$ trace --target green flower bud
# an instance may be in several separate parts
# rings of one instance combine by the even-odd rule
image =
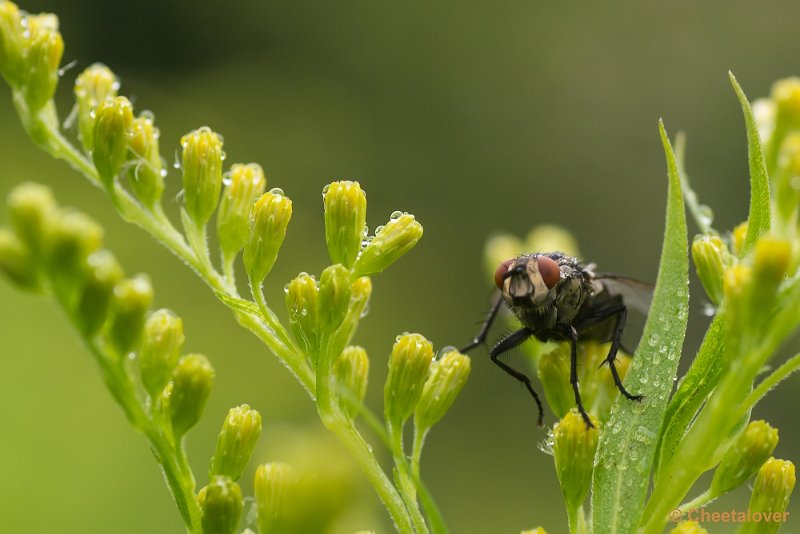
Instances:
[[[112,318],[108,334],[110,340],[119,355],[125,355],[134,349],[141,336],[147,310],[153,300],[153,291],[149,279],[144,275],[140,274],[132,278],[122,280],[114,288],[112,303]]]
[[[732,262],[732,257],[725,244],[718,236],[708,235],[703,235],[695,238],[692,245],[691,251],[697,274],[713,305],[719,305],[724,295],[723,284],[723,277],[724,271]]]
[[[249,235],[244,250],[243,259],[249,278],[254,286],[261,284],[274,265],[285,236],[287,227],[292,213],[292,201],[278,189],[273,189],[260,197],[255,203],[250,213]]]
[[[286,289],[286,306],[288,311],[290,326],[295,339],[306,354],[315,359],[319,350],[319,317],[318,290],[317,283],[314,277],[306,273],[302,273],[287,284]]]
[[[95,63],[84,70],[76,79],[74,88],[77,110],[78,137],[86,153],[91,153],[94,148],[94,138],[95,110],[103,101],[112,100],[117,97],[119,86],[119,81],[112,71],[104,65]]]
[[[50,188],[36,183],[26,182],[15,187],[8,196],[9,217],[13,229],[34,256],[40,256],[44,254],[45,244],[49,227],[49,221],[59,210]]]
[[[177,439],[182,436],[199,421],[210,393],[214,377],[214,370],[207,358],[199,354],[189,354],[181,359],[173,374],[172,381],[172,387],[169,397],[169,407],[174,435]]]
[[[24,95],[30,111],[36,112],[42,109],[53,97],[58,81],[58,71],[64,48],[64,43],[61,35],[58,31],[58,21],[55,16],[46,14],[26,17],[28,36],[24,58],[25,72],[25,79],[22,84]]]
[[[132,132],[133,118],[133,107],[126,97],[116,97],[102,102],[96,107],[93,129],[93,145],[92,158],[101,180],[106,187],[110,188],[122,166],[127,160],[129,140]]]
[[[337,339],[341,346],[347,345],[351,342],[360,319],[367,313],[367,309],[372,290],[372,284],[369,277],[364,276],[356,279],[351,285],[349,309],[337,332]]]
[[[222,183],[222,168],[224,156],[222,138],[208,127],[202,127],[186,135],[181,138],[184,197],[186,211],[198,227],[205,225],[215,210],[218,202]]]
[[[340,264],[328,266],[321,274],[319,293],[319,322],[322,332],[334,332],[342,323],[348,311],[351,295],[350,270]]]
[[[694,521],[681,521],[676,527],[671,530],[669,534],[708,534],[708,531],[704,528],[698,523]]]
[[[778,430],[772,427],[762,420],[751,422],[727,450],[714,474],[710,489],[712,496],[719,496],[743,484],[756,473],[761,466],[771,455],[778,443]]]
[[[178,362],[185,341],[182,320],[170,310],[160,309],[151,314],[145,323],[141,347],[139,353],[139,359],[140,371],[143,385],[152,399],[156,398],[167,384]]]
[[[203,534],[232,534],[236,531],[243,509],[242,493],[240,487],[228,477],[218,476],[211,479],[209,485],[204,488],[198,498],[203,512],[202,521],[202,528]]]
[[[420,223],[416,221],[413,215],[395,212],[388,223],[383,227],[376,228],[376,235],[363,250],[353,266],[354,276],[362,276],[379,273],[395,262],[417,244],[423,233],[423,229]]]
[[[90,255],[87,261],[86,279],[76,308],[76,319],[82,333],[86,336],[92,336],[99,331],[107,319],[115,287],[124,277],[124,272],[113,254],[105,250],[101,250]]]
[[[466,382],[470,373],[471,363],[469,357],[454,350],[446,353],[431,364],[431,368],[415,411],[415,424],[419,429],[426,430],[438,422],[450,408]]]
[[[384,390],[384,408],[386,420],[391,426],[401,427],[414,411],[421,396],[433,357],[432,344],[421,335],[417,334],[405,334],[398,337],[393,347],[389,362],[389,371]]]
[[[500,264],[509,259],[517,256],[526,252],[526,246],[518,237],[508,234],[501,234],[490,238],[486,243],[484,250],[485,269],[488,274],[487,280],[492,280],[495,272]]]
[[[573,409],[553,427],[553,453],[555,461],[556,470],[566,505],[569,510],[576,510],[581,506],[587,495],[590,488],[593,469],[594,457],[598,442],[598,431],[599,423],[596,418],[590,416],[594,426],[589,429],[577,410]]]
[[[10,279],[14,283],[23,289],[34,290],[39,288],[39,280],[35,265],[28,249],[13,232],[6,228],[0,228],[0,271],[4,272]]]
[[[229,411],[217,440],[216,450],[210,464],[209,478],[219,475],[223,475],[237,481],[241,476],[252,454],[262,430],[261,416],[257,411],[244,404]]]
[[[537,373],[544,390],[545,398],[552,411],[557,417],[562,418],[568,414],[571,408],[575,406],[574,395],[570,383],[570,360],[569,349],[564,345],[560,344],[553,350],[541,355],[538,361]]]
[[[260,534],[281,534],[287,531],[284,527],[286,522],[285,509],[290,503],[286,502],[296,483],[296,477],[291,467],[284,463],[269,463],[258,466],[255,476],[254,485],[259,530]]]
[[[790,497],[796,482],[795,466],[791,461],[781,460],[770,458],[763,464],[758,473],[755,480],[749,506],[748,516],[751,520],[743,525],[739,532],[745,534],[773,534],[777,532],[782,524],[786,522],[788,518],[787,509]]]
[[[248,218],[254,203],[264,192],[266,185],[266,179],[262,167],[255,163],[245,165],[241,164],[233,164],[222,196],[217,217],[217,234],[221,251],[224,258],[233,258],[244,246],[247,240],[249,227]]]
[[[17,6],[9,1],[0,1],[0,72],[12,87],[17,88],[22,82],[22,67],[25,39],[24,33],[25,29],[22,23],[22,17]]]
[[[148,114],[143,114],[133,120],[131,137],[129,143],[129,147],[135,163],[129,168],[129,183],[137,198],[148,208],[152,209],[160,200],[164,187],[164,171],[159,149],[159,130],[154,126],[152,115]]]
[[[57,218],[53,218],[49,228],[47,258],[48,265],[51,270],[59,275],[78,270],[83,270],[88,256],[102,246],[103,228],[88,216],[80,211],[67,210],[61,213]]]
[[[572,234],[561,227],[554,225],[540,225],[533,228],[526,237],[526,250],[519,252],[542,251],[559,251],[571,256],[578,256],[579,252],[577,242]],[[505,258],[506,259],[513,257],[513,255]]]
[[[350,418],[355,418],[360,410],[367,389],[369,365],[369,359],[364,348],[357,346],[347,346],[334,363],[334,373],[346,412]]]
[[[342,264],[348,268],[352,267],[361,249],[361,245],[366,231],[366,196],[358,182],[344,181],[330,183],[323,191],[324,211],[327,245],[332,262]]]

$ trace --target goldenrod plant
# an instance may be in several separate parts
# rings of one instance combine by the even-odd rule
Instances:
[[[756,402],[800,367],[800,354],[779,364],[774,355],[800,323],[800,194],[794,184],[800,171],[800,79],[779,80],[770,98],[750,104],[733,76],[732,84],[744,113],[748,144],[751,194],[747,220],[729,232],[715,229],[711,210],[696,198],[683,165],[684,139],[678,136],[675,151],[662,123],[659,128],[669,170],[665,236],[650,312],[634,356],[619,353],[619,371],[629,389],[645,395],[642,403],[620,398],[607,369],[596,370],[608,349],[598,342],[580,343],[580,383],[591,426],[574,410],[566,349],[560,345],[531,343],[527,348],[556,422],[542,448],[552,454],[572,533],[658,534],[691,510],[710,506],[716,498],[755,479],[748,517],[784,514],[796,481],[792,462],[772,458],[779,432],[764,421],[749,421]],[[396,211],[371,236],[367,230],[366,195],[357,181],[336,181],[323,188],[325,236],[331,263],[317,275],[303,272],[289,280],[280,299],[268,298],[263,285],[278,260],[295,207],[282,188],[268,189],[266,175],[258,163],[225,165],[222,135],[204,126],[180,138],[181,209],[179,225],[164,212],[162,198],[168,174],[153,113],[136,110],[110,68],[97,64],[76,75],[73,141],[63,126],[54,102],[64,45],[54,14],[28,15],[11,2],[0,0],[0,67],[23,128],[38,148],[67,164],[104,191],[121,218],[142,228],[182,261],[206,284],[216,298],[286,366],[316,407],[321,422],[343,445],[379,496],[397,530],[403,533],[447,532],[444,521],[421,477],[421,454],[428,433],[449,410],[470,375],[470,359],[453,349],[439,350],[420,333],[399,334],[389,355],[382,418],[364,404],[371,359],[353,339],[373,292],[373,279],[414,247],[424,233],[412,214]],[[0,229],[0,268],[17,287],[54,297],[96,361],[106,386],[133,427],[147,439],[189,533],[323,531],[325,519],[309,521],[308,477],[295,466],[278,461],[258,466],[252,492],[237,484],[261,434],[261,415],[247,404],[232,408],[222,425],[204,487],[199,488],[187,460],[185,437],[200,419],[214,383],[212,360],[198,353],[184,354],[184,322],[170,310],[149,311],[154,294],[147,275],[129,276],[102,243],[103,229],[85,214],[58,206],[50,189],[28,183],[15,188],[8,200],[9,228]],[[715,315],[691,366],[675,385],[689,313],[688,275],[690,254]],[[502,235],[487,245],[487,262],[494,269],[499,261],[531,250],[559,250],[575,256],[578,245],[564,230],[550,227],[536,229],[524,240]],[[783,523],[749,521],[742,532],[775,532]],[[672,532],[706,532],[687,516]],[[249,295],[240,293],[236,265],[240,254]],[[700,231],[689,247],[686,208]],[[378,461],[381,442],[392,459],[391,473]],[[708,489],[695,489],[702,474],[713,470]],[[282,323],[274,307],[285,305],[289,324]],[[377,443],[368,442],[362,427],[368,427]]]

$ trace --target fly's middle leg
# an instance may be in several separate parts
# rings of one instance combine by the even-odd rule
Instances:
[[[578,382],[577,367],[577,331],[571,326],[568,339],[569,339],[571,355],[570,364],[570,383],[572,387],[577,407],[580,414],[588,428],[593,428],[594,426],[585,410],[581,399]]]
[[[614,330],[610,348],[604,363],[608,363],[616,386],[622,395],[631,400],[640,401],[645,397],[642,395],[633,395],[626,390],[623,385],[616,366],[616,355],[620,345],[623,331],[627,315],[627,308],[623,305],[616,315],[616,324]]]

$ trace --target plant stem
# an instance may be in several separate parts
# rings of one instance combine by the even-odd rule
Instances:
[[[711,491],[712,490],[708,489],[697,497],[686,503],[681,505],[678,509],[685,514],[691,510],[698,509],[704,507],[714,501],[718,496],[712,495]]]
[[[772,389],[779,383],[787,378],[792,374],[800,369],[800,354],[797,354],[788,360],[766,378],[762,380],[754,390],[740,403],[738,415],[741,417]]]
[[[418,505],[416,494],[416,487],[415,478],[412,473],[414,467],[409,465],[403,449],[402,436],[402,426],[398,427],[390,421],[386,421],[391,445],[391,450],[394,458],[397,477],[396,476],[401,495],[410,513],[416,529],[418,533],[427,533],[428,529]]]

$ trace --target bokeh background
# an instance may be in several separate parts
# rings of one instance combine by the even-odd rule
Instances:
[[[655,280],[666,193],[665,165],[656,129],[661,116],[670,132],[688,131],[688,168],[701,199],[715,208],[718,228],[730,228],[745,217],[748,196],[745,135],[740,110],[726,76],[730,68],[751,98],[766,95],[774,79],[800,73],[797,2],[600,2],[423,2],[157,1],[45,0],[20,3],[24,9],[59,13],[66,45],[65,61],[78,65],[66,74],[57,98],[64,117],[72,105],[70,87],[77,71],[97,60],[113,67],[138,109],[153,109],[162,133],[162,153],[171,162],[181,134],[205,124],[224,134],[228,162],[261,162],[272,187],[281,186],[293,200],[295,212],[284,249],[268,283],[268,296],[281,307],[283,284],[301,270],[318,273],[326,264],[320,190],[332,179],[357,179],[368,193],[370,228],[383,223],[396,208],[414,213],[426,229],[416,250],[375,280],[374,300],[357,338],[372,358],[370,401],[378,411],[390,344],[402,331],[420,331],[438,346],[463,344],[473,335],[491,294],[481,255],[486,238],[501,230],[523,235],[534,225],[556,222],[577,236],[584,256],[607,270]],[[17,292],[4,281],[0,286],[0,473],[0,532],[181,532],[180,521],[143,439],[133,433],[103,387],[94,364],[51,300]],[[205,419],[189,436],[189,452],[201,483],[227,408],[247,401],[264,414],[264,437],[255,462],[277,460],[307,446],[323,464],[340,455],[337,444],[326,442],[311,402],[273,356],[235,322],[191,272],[139,230],[121,222],[101,193],[62,163],[48,159],[28,141],[12,110],[8,88],[0,83],[0,196],[23,179],[51,184],[62,203],[84,209],[107,228],[106,242],[130,272],[148,272],[154,282],[157,306],[168,306],[184,317],[188,349],[208,354],[218,374]],[[454,533],[514,532],[540,525],[557,534],[567,527],[551,459],[536,448],[544,438],[527,394],[477,350],[473,356],[473,376],[453,409],[429,436],[422,471]],[[772,393],[754,413],[781,429],[777,456],[800,462],[798,375]],[[341,521],[340,530],[392,530],[377,500],[356,471],[351,477],[354,506]],[[682,367],[692,359],[708,320],[702,314],[703,290],[693,281],[694,306]],[[743,488],[721,500],[716,509],[745,509],[750,490]],[[800,497],[795,495],[786,532],[800,532]],[[173,210],[180,179],[172,175],[168,196]],[[714,532],[733,532],[733,525],[706,525]]]

